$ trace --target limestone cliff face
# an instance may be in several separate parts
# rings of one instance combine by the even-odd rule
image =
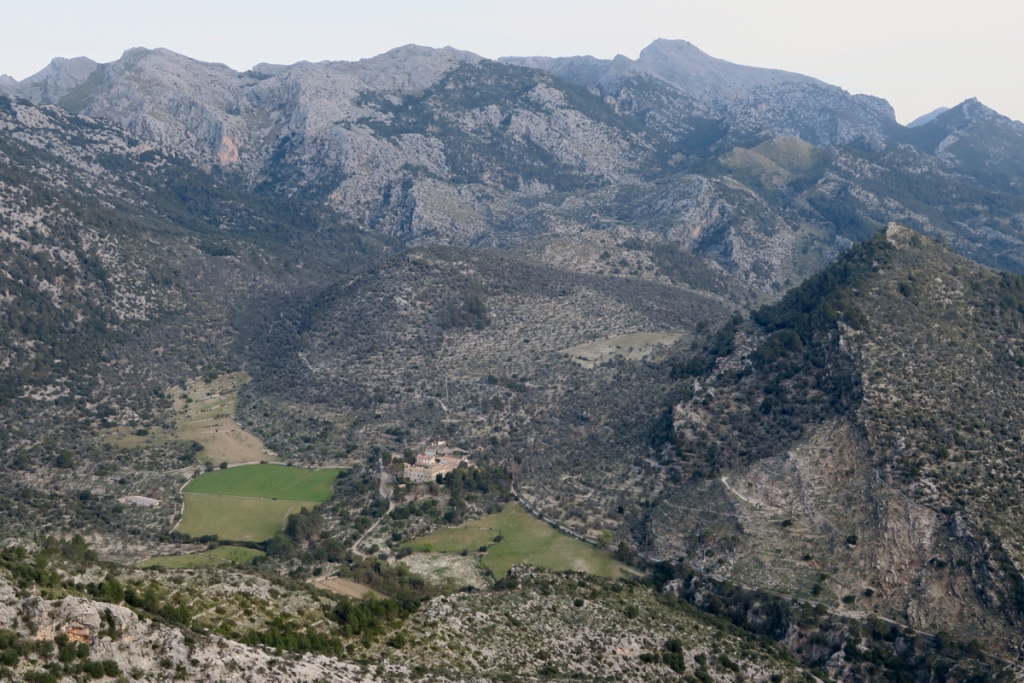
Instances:
[[[58,103],[79,113],[111,120],[131,131],[207,165],[235,166],[254,174],[279,140],[298,134],[314,148],[328,129],[342,123],[351,123],[370,113],[355,101],[365,91],[419,92],[460,63],[479,63],[480,57],[448,48],[440,50],[407,46],[361,62],[302,62],[288,66],[261,64],[242,74],[223,65],[201,62],[165,49],[132,48],[118,60],[102,66],[84,58],[55,61],[40,73],[5,89],[14,94],[45,104]]]
[[[443,241],[465,242],[495,231],[495,215],[522,214],[515,204],[518,198],[545,194],[567,178],[572,186],[600,185],[621,178],[637,164],[636,143],[619,131],[576,110],[549,76],[537,73],[528,84],[508,75],[512,67],[481,67],[481,57],[449,48],[437,50],[406,45],[369,60],[284,66],[261,64],[242,74],[221,65],[202,63],[166,50],[129,49],[118,61],[105,65],[53,65],[12,90],[39,102],[54,101],[92,117],[103,118],[203,166],[240,177],[247,185],[278,193],[315,195],[357,221],[411,239],[428,234]],[[532,168],[503,170],[509,154]],[[477,89],[488,82],[497,84],[487,96],[477,98]],[[526,91],[507,90],[504,86],[526,85]]]
[[[379,680],[374,676],[362,673],[357,666],[322,656],[306,655],[283,659],[275,658],[275,653],[218,637],[184,633],[179,629],[142,619],[127,607],[71,596],[49,601],[35,594],[19,598],[18,591],[7,581],[0,578],[0,627],[37,640],[52,640],[63,635],[71,641],[89,645],[91,659],[96,661],[111,660],[117,663],[122,672],[132,672],[133,680],[143,677],[169,680],[171,675],[189,680],[254,681],[286,680],[309,682],[325,680],[340,681]],[[22,660],[21,669],[31,668],[33,663]]]

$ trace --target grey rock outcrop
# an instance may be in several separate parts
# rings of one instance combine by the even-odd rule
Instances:
[[[70,596],[53,603],[37,598],[29,598],[24,603],[23,612],[30,616],[36,627],[35,637],[41,639],[52,639],[63,632],[72,641],[94,645],[99,642],[105,626],[117,637],[137,637],[145,630],[138,617],[128,608]]]
[[[20,598],[10,583],[0,577],[0,628],[12,630],[25,637],[41,640],[51,640],[63,634],[71,641],[90,645],[90,659],[98,661],[109,660],[115,661],[123,672],[131,672],[132,680],[151,678],[169,680],[168,667],[175,671],[175,678],[257,682],[284,680],[309,682],[318,681],[373,681],[379,678],[361,672],[358,666],[321,655],[306,655],[282,660],[276,658],[273,650],[264,650],[214,636],[201,636],[191,632],[187,638],[181,630],[140,618],[131,610],[123,606],[70,596],[57,600],[47,600],[37,595]]]

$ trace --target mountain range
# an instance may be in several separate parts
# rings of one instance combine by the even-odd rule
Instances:
[[[358,62],[260,64],[243,73],[160,49],[133,48],[111,63],[59,58],[22,82],[0,76],[0,462],[9,475],[3,482],[0,627],[9,630],[17,675],[48,660],[16,639],[43,633],[3,611],[57,612],[61,598],[98,624],[86,639],[130,677],[242,680],[248,660],[260,681],[288,678],[483,680],[602,679],[602,666],[636,680],[1010,680],[1015,676],[1024,612],[1021,521],[1021,329],[1024,319],[1024,126],[971,99],[900,126],[890,104],[803,75],[726,63],[681,40],[656,40],[634,59],[511,57],[489,60],[468,52],[408,45]],[[244,371],[234,422],[271,457],[295,466],[345,465],[329,502],[290,516],[275,539],[248,543],[178,534],[184,482],[213,457],[172,436],[198,386]],[[628,569],[619,582],[516,566],[505,578],[452,555],[453,583],[409,577],[409,539],[497,511],[514,501],[569,535],[611,548]],[[459,447],[479,466],[475,481],[393,488],[403,457],[436,440]],[[142,571],[136,562],[228,542],[266,555],[253,568]],[[322,572],[355,578],[395,601],[374,614],[330,601],[307,583]],[[187,597],[202,581],[240,599],[247,630],[223,617],[236,607]],[[487,645],[455,645],[487,613]],[[153,510],[121,502],[140,492],[167,503]],[[519,636],[541,639],[540,656],[522,651]],[[53,677],[80,675],[73,655]],[[167,665],[146,652],[168,642]],[[95,551],[68,540],[84,530]],[[121,634],[144,646],[112,646]],[[630,635],[605,643],[607,628]],[[726,647],[705,634],[730,633]]]

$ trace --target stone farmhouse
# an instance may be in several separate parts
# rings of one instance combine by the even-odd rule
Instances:
[[[468,463],[468,459],[457,449],[448,448],[443,441],[416,455],[416,464],[405,464],[402,476],[405,481],[411,483],[424,483],[436,481],[437,476],[449,473],[457,468],[463,463]]]

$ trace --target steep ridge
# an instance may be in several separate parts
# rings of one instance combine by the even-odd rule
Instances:
[[[68,93],[80,87],[92,77],[95,82],[95,74],[101,65],[86,57],[67,59],[57,57],[37,73],[19,82],[10,79],[9,83],[0,85],[0,90],[22,97],[41,104],[56,104]]]
[[[933,155],[950,170],[972,177],[985,186],[999,190],[1020,193],[1024,176],[1024,123],[1012,120],[987,107],[976,99],[971,98],[950,109],[943,111],[927,122],[906,131],[902,137],[924,151]]]
[[[752,322],[727,330],[728,345],[717,344],[673,368],[686,385],[687,399],[677,404],[662,447],[674,453],[687,482],[664,497],[647,521],[657,553],[696,565],[716,576],[859,610],[878,612],[928,632],[948,631],[966,639],[977,637],[1003,652],[1017,651],[1011,636],[1020,629],[1024,583],[1020,571],[1020,506],[1012,499],[1020,479],[1020,375],[1021,278],[981,267],[895,223],[877,237],[851,249],[831,267],[752,316]]]
[[[415,613],[397,617],[398,603],[390,599],[355,602],[298,582],[226,565],[202,570],[150,571],[102,566],[78,535],[66,543],[50,542],[46,548],[9,546],[0,551],[0,641],[5,677],[29,681],[72,678],[173,681],[177,680],[246,682],[297,681],[379,682],[423,679],[474,682],[557,680],[603,681],[610,675],[632,680],[674,677],[692,670],[705,681],[731,681],[740,670],[758,679],[806,680],[810,669],[794,661],[782,647],[692,607],[664,599],[649,586],[597,578],[576,572],[547,572],[520,565],[504,584],[493,590],[469,592],[447,590],[417,609],[404,600],[403,607]],[[991,674],[993,667],[965,659],[956,666],[956,674]]]

